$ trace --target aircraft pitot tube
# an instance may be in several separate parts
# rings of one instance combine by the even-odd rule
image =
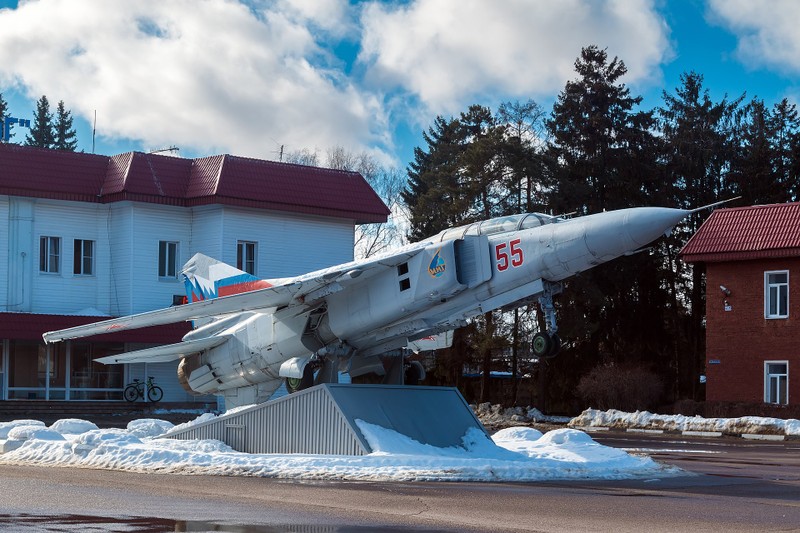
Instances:
[[[452,330],[464,325],[470,318],[489,311],[516,307],[538,300],[546,314],[548,328],[533,337],[534,355],[547,358],[557,354],[560,343],[552,298],[569,277],[626,254],[636,253],[669,231],[694,210],[642,206],[567,219],[536,213],[500,217],[444,231],[433,237],[372,258],[355,261],[290,278],[261,280],[201,254],[194,255],[183,271],[189,304],[43,334],[46,343],[126,329],[191,320],[198,326],[179,343],[97,359],[106,364],[180,360],[179,379],[189,391],[223,394],[229,407],[266,400],[285,378],[289,391],[336,380],[339,369],[356,376],[372,371],[383,375],[389,383],[416,382],[425,375],[421,366],[402,357],[409,350],[445,347],[452,341]]]

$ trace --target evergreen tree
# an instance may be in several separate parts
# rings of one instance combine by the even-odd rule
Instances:
[[[740,105],[745,95],[729,102],[726,95],[720,102],[713,102],[703,84],[703,77],[694,71],[681,75],[681,86],[677,88],[674,95],[663,92],[664,107],[658,109],[664,146],[663,156],[665,177],[674,206],[684,208],[697,207],[733,197],[735,185],[730,170],[737,153],[737,119],[741,114]],[[688,266],[671,256],[672,268],[668,272],[675,276],[670,282],[674,288],[673,301],[689,301],[688,322],[685,329],[686,345],[677,351],[674,363],[676,397],[697,397],[697,384],[704,367],[705,339],[703,320],[705,310],[703,270],[701,265]],[[678,250],[698,228],[709,213],[696,213],[675,228],[669,242]]]
[[[550,161],[557,165],[554,169],[554,190],[551,196],[551,205],[561,211],[579,210],[582,214],[630,206],[641,202],[643,190],[638,182],[644,176],[632,174],[628,171],[643,146],[655,144],[649,131],[653,124],[652,114],[648,112],[634,112],[633,108],[641,102],[641,97],[632,97],[628,88],[618,80],[628,72],[623,62],[616,58],[609,62],[606,51],[593,46],[583,49],[574,66],[580,78],[568,82],[556,101],[548,127],[551,134]]]
[[[779,201],[776,195],[778,187],[778,176],[773,164],[775,158],[771,144],[771,119],[769,111],[762,100],[754,100],[747,105],[742,114],[743,119],[734,138],[735,142],[736,155],[731,164],[731,181],[737,193],[741,195],[745,204],[761,204]],[[781,196],[786,196],[785,190]]]
[[[6,118],[8,111],[8,106],[7,102],[3,98],[2,93],[0,93],[0,121],[4,121],[0,126],[0,142],[5,142],[4,137],[4,130],[5,124],[4,122]]]
[[[771,137],[770,145],[773,153],[774,166],[777,184],[775,194],[771,195],[772,201],[777,202],[796,201],[800,199],[800,118],[795,104],[790,104],[786,98],[774,105],[769,121]]]
[[[461,224],[465,216],[466,208],[459,182],[459,157],[464,147],[459,137],[462,133],[458,121],[437,116],[433,125],[422,135],[427,145],[427,151],[417,146],[414,150],[414,160],[409,164],[408,173],[409,182],[407,188],[401,192],[401,198],[408,209],[410,226],[409,239],[413,241],[428,237],[447,228]]]
[[[415,148],[415,159],[408,168],[409,184],[401,196],[407,208],[411,225],[410,238],[414,240],[432,235],[444,229],[519,211],[519,180],[514,178],[506,163],[507,146],[506,125],[498,123],[488,108],[473,105],[457,119],[437,117],[432,127],[424,135],[428,149]],[[490,392],[489,382],[494,358],[501,348],[500,338],[496,333],[503,323],[498,321],[499,314],[486,313],[474,321],[469,333],[460,330],[455,332],[454,347],[447,362],[460,368],[468,359],[480,365],[483,371],[478,401],[488,401]],[[444,367],[441,372],[453,376],[457,370]]]
[[[548,127],[552,136],[547,159],[550,166],[550,205],[560,212],[577,211],[584,214],[654,203],[663,195],[657,168],[659,142],[651,132],[655,122],[652,113],[635,110],[642,98],[631,96],[629,90],[621,81],[627,70],[623,62],[616,58],[609,61],[606,52],[594,45],[583,49],[575,64],[578,78],[568,82],[556,101]],[[635,254],[597,267],[569,280],[559,300],[559,331],[567,342],[560,356],[549,362],[552,372],[548,382],[550,395],[567,401],[571,398],[580,375],[601,362],[645,361],[656,365],[663,357],[665,332],[663,310],[666,305],[666,295],[661,287],[662,267],[659,258],[644,254]]]
[[[25,145],[44,148],[52,148],[55,141],[53,125],[52,121],[53,117],[47,97],[44,94],[37,102],[36,109],[34,113],[34,120],[29,132],[26,136]]]
[[[53,148],[58,150],[75,151],[77,144],[76,132],[73,127],[73,119],[70,111],[65,109],[64,101],[59,101],[57,107],[54,126],[54,137]]]

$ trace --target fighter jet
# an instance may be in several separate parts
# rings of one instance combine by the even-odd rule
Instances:
[[[388,383],[416,382],[425,377],[421,364],[404,360],[406,350],[448,345],[454,329],[464,326],[470,318],[496,309],[511,309],[539,300],[548,326],[531,340],[536,357],[554,357],[560,346],[553,300],[567,278],[618,257],[642,250],[695,210],[648,207],[637,207],[571,218],[532,213],[501,217],[445,230],[435,236],[376,257],[355,261],[290,278],[262,280],[198,253],[182,269],[188,303],[163,309],[43,334],[46,343],[116,331],[193,320],[194,327],[181,342],[97,359],[107,364],[179,360],[178,379],[189,392],[224,395],[227,408],[267,401],[284,379],[290,393],[317,383],[336,382],[339,370],[357,376],[372,372],[384,375]]]

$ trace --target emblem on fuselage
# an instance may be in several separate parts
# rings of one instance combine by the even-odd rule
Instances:
[[[437,278],[441,276],[445,272],[446,268],[446,263],[444,259],[440,256],[441,247],[435,254],[428,268],[428,272],[432,277]]]

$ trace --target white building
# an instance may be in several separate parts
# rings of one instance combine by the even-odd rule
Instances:
[[[133,152],[110,157],[0,144],[0,400],[23,399],[64,400],[121,399],[122,388],[134,378],[153,376],[165,392],[164,401],[191,401],[196,399],[178,385],[175,363],[106,366],[92,362],[96,357],[157,344],[178,342],[189,326],[185,324],[148,328],[45,346],[40,338],[43,332],[95,321],[102,317],[127,315],[165,307],[181,301],[185,291],[178,275],[181,265],[199,251],[263,278],[290,276],[352,260],[355,224],[385,222],[389,211],[360,174],[223,155],[193,160]]]

